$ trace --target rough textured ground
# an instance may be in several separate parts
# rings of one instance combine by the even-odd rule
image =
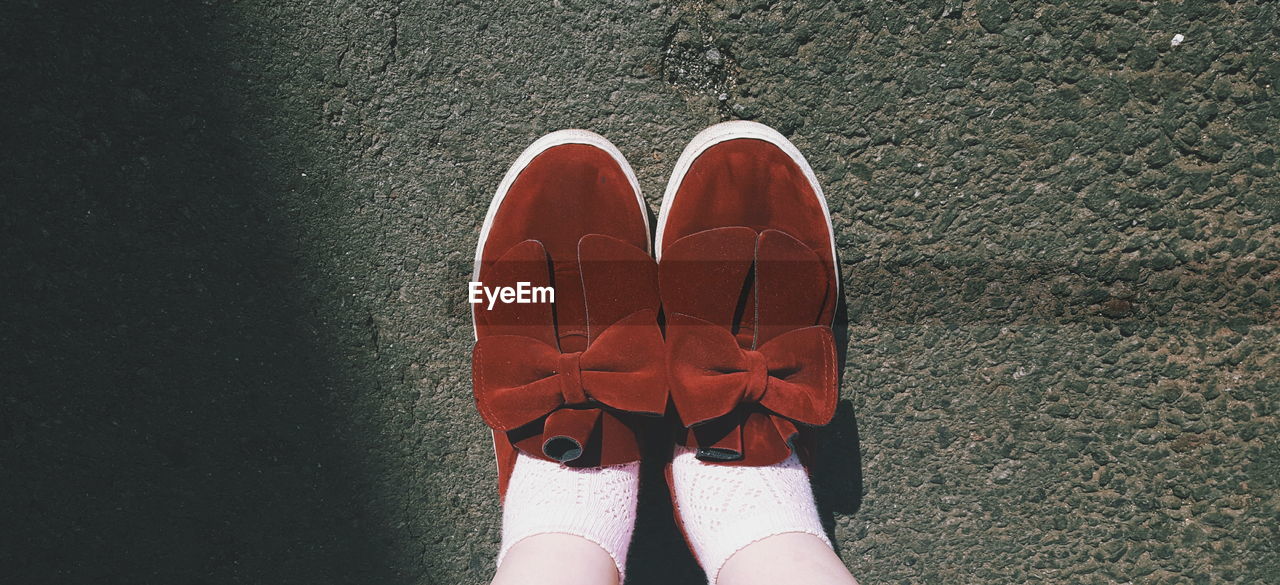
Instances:
[[[480,220],[502,171],[527,143],[551,129],[582,126],[608,135],[633,162],[652,208],[682,144],[704,125],[731,117],[760,120],[784,131],[807,155],[828,189],[849,304],[843,404],[816,483],[841,555],[863,583],[1280,583],[1280,367],[1278,352],[1280,6],[1267,2],[1089,0],[1045,3],[980,0],[686,3],[566,0],[531,2],[226,1],[81,3],[12,0],[0,12],[0,234],[0,580],[15,583],[485,583],[491,573],[499,520],[488,441],[470,403],[465,282]],[[630,583],[700,583],[666,513],[663,489],[650,470]]]

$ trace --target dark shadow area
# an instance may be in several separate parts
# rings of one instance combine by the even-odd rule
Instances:
[[[816,434],[816,451],[812,479],[816,501],[824,527],[833,542],[839,542],[834,535],[836,514],[852,515],[859,509],[862,498],[862,468],[860,444],[856,417],[851,400],[841,400],[831,423],[819,429]],[[847,303],[842,293],[838,303],[833,328],[837,351],[837,359],[840,364],[842,381],[848,369],[849,328]]]
[[[688,547],[675,521],[670,493],[665,476],[666,466],[671,457],[672,441],[670,430],[661,424],[656,424],[645,434],[644,455],[641,465],[641,485],[637,513],[637,524],[627,562],[627,585],[697,585],[707,583],[704,575]]]
[[[856,416],[851,402],[846,400],[840,402],[832,422],[818,431],[818,444],[812,478],[816,501],[824,528],[833,542],[837,542],[834,532],[836,514],[849,515],[856,513],[860,507],[862,496],[862,476],[860,446]]]
[[[10,583],[176,584],[388,582],[376,523],[361,522],[363,497],[350,481],[361,465],[344,447],[343,424],[332,391],[336,358],[324,349],[284,228],[287,217],[277,196],[282,180],[242,133],[250,103],[229,78],[237,65],[220,61],[219,31],[226,14],[214,14],[209,2],[140,2],[104,4],[13,2],[0,13],[3,154],[0,229],[0,302],[0,488],[5,505],[0,513],[0,575]]]
[[[671,429],[664,422],[654,421],[642,435],[643,458],[641,464],[641,483],[637,512],[637,523],[627,561],[627,585],[697,585],[706,583],[704,575],[688,547],[675,521],[670,492],[665,476],[665,468],[671,457],[672,443]],[[651,230],[657,227],[657,217],[647,204],[645,208]],[[659,314],[659,323],[665,327],[665,315]]]

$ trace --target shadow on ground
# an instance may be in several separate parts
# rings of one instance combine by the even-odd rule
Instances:
[[[827,425],[817,430],[815,443],[817,447],[813,468],[811,472],[815,498],[824,527],[833,543],[839,543],[836,533],[836,515],[851,516],[861,507],[863,486],[861,448],[856,415],[851,400],[843,399],[839,403],[833,420]],[[851,365],[848,358],[850,335],[847,300],[842,291],[832,328],[837,346],[837,363],[841,364],[841,381],[845,378]]]
[[[364,466],[341,440],[340,409],[331,396],[334,357],[317,330],[316,310],[306,304],[276,192],[279,170],[260,164],[238,121],[253,104],[227,84],[219,52],[221,22],[201,3],[133,2],[113,6],[10,4],[0,19],[4,50],[3,177],[3,277],[0,325],[0,454],[5,500],[0,541],[0,573],[12,583],[278,583],[389,582],[377,525],[363,521],[369,505],[350,481]]]

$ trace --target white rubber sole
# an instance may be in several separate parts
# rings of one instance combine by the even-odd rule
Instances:
[[[838,265],[833,227],[824,193],[811,166],[797,148],[786,137],[766,125],[751,121],[739,121],[719,123],[709,127],[697,134],[684,149],[677,161],[663,196],[655,240],[655,257],[661,259],[663,237],[667,220],[678,190],[685,176],[696,159],[709,148],[724,141],[741,138],[762,140],[777,146],[793,160],[802,170],[817,198],[826,220],[832,255]],[[839,281],[835,292],[839,292]]]
[[[483,251],[497,213],[510,188],[523,170],[541,153],[553,147],[566,144],[583,144],[596,147],[606,152],[622,169],[632,187],[645,228],[646,239],[649,233],[648,209],[641,193],[638,180],[632,168],[617,147],[601,135],[586,130],[576,129],[567,129],[549,133],[536,140],[523,151],[508,170],[499,184],[486,214],[477,243],[473,266],[472,281],[478,281]],[[473,337],[478,338],[473,310],[472,314],[473,330]],[[648,240],[646,252],[652,252],[652,240]]]

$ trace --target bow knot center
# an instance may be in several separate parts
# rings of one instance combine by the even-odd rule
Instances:
[[[588,396],[582,385],[580,363],[581,352],[560,354],[558,359],[557,368],[561,385],[561,392],[565,405],[580,405],[588,403]]]
[[[769,376],[765,357],[760,351],[748,350],[744,352],[747,359],[748,370],[748,383],[742,400],[753,403],[758,403],[763,397],[767,389]]]

